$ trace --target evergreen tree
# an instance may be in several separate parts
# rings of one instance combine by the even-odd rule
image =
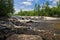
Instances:
[[[45,12],[45,6],[43,2],[42,8],[40,13],[42,14],[39,15],[44,16]]]
[[[40,16],[40,7],[39,3],[37,8],[38,12],[38,16]]]
[[[50,11],[49,8],[49,1],[46,2],[45,11],[45,16],[48,16]]]
[[[38,15],[37,14],[37,4],[35,4],[34,9],[34,16]]]

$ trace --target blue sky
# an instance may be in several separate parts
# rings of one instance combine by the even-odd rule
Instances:
[[[26,11],[33,10],[34,6],[35,3],[40,4],[41,7],[43,3],[46,3],[46,1],[49,1],[50,5],[49,4],[50,7],[55,6],[56,6],[56,3],[60,0],[14,0],[14,8],[16,12],[16,13],[22,9],[23,11],[28,10]]]

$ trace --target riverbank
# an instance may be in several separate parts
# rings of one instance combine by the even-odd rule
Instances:
[[[29,35],[40,35],[41,36],[42,35],[42,38],[44,38],[44,39],[48,39],[48,38],[51,39],[52,37],[54,37],[54,34],[55,32],[54,31],[55,29],[54,28],[55,26],[53,25],[54,22],[52,20],[50,20],[47,22],[47,20],[40,20],[39,22],[38,19],[36,20],[36,18],[35,19],[34,18],[29,18],[29,19],[26,18],[23,18],[23,17],[11,17],[11,18],[3,18],[4,19],[0,18],[1,20],[0,20],[0,34],[2,35],[0,37],[5,38],[5,37],[9,37],[10,40],[12,38],[12,35],[16,34],[17,35],[19,34],[20,35],[20,34],[25,34],[29,36]],[[21,20],[25,21],[25,22],[21,22]],[[25,20],[29,20],[29,21],[25,21]],[[56,27],[58,27],[56,26]],[[49,29],[51,29],[49,30]],[[3,34],[5,34],[3,35]],[[30,34],[28,35],[28,34]],[[11,38],[10,37],[11,36]],[[22,18],[22,19],[21,19]],[[35,20],[35,21],[34,20]],[[56,24],[55,25],[56,25]],[[7,34],[8,34],[8,35]],[[15,37],[15,36],[14,36]],[[47,37],[48,36],[48,37]],[[46,38],[45,38],[46,37]],[[39,40],[40,40],[40,39]]]

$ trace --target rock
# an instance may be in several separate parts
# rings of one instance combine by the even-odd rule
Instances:
[[[48,29],[49,30],[49,29],[54,29],[52,28],[52,24],[49,23],[45,23],[45,22],[33,22],[33,21],[30,21],[28,23],[23,23],[18,21],[18,20],[14,19],[11,20],[10,19],[6,21],[6,20],[0,20],[0,38],[2,36],[2,37],[7,37],[7,39],[6,40],[43,40],[44,39],[44,40],[54,40],[52,39],[54,37],[54,34],[51,33],[50,31],[43,31],[43,32],[39,32],[40,31],[40,29],[45,29],[46,28],[46,30]],[[22,26],[22,28],[15,28],[15,24],[16,26]],[[26,26],[25,29],[24,26]],[[37,29],[34,29],[34,28],[37,28]],[[27,26],[28,28],[26,28]],[[29,27],[31,27],[29,28]],[[13,29],[13,30],[12,29]],[[39,30],[38,29],[39,29]],[[38,31],[37,30],[38,30]],[[11,35],[12,34],[12,35]],[[22,35],[21,35],[22,34]]]
[[[31,20],[27,22],[25,23],[31,23],[35,22]]]
[[[11,36],[6,39],[7,40],[42,40],[42,37],[37,35],[29,35],[23,34],[19,35],[15,34]]]

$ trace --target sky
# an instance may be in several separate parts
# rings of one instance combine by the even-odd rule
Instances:
[[[22,8],[23,11],[29,11],[34,9],[34,5],[37,3],[38,5],[39,3],[41,7],[42,6],[44,2],[45,5],[46,1],[49,1],[49,6],[51,7],[56,6],[56,5],[59,0],[14,0],[14,5],[15,13],[19,12]]]

